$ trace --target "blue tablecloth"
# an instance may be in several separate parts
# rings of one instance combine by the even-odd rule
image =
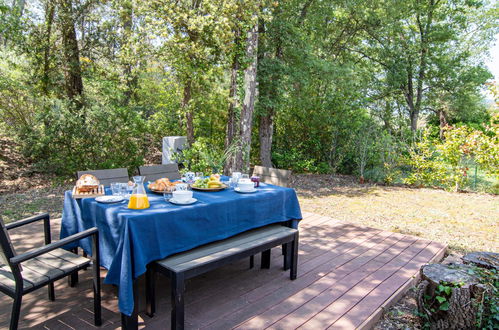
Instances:
[[[177,206],[164,201],[163,196],[148,192],[150,208],[142,210],[132,210],[127,208],[127,203],[113,204],[104,204],[96,202],[94,198],[73,199],[70,191],[65,192],[65,196],[60,237],[63,238],[94,226],[98,227],[100,236],[101,265],[109,270],[104,283],[119,285],[119,307],[121,312],[130,316],[133,310],[133,280],[146,271],[146,265],[152,261],[208,243],[226,238],[248,230],[269,224],[293,220],[300,220],[302,216],[296,194],[294,189],[262,184],[255,194],[240,194],[231,189],[215,192],[195,192],[193,197],[198,200],[195,204],[184,206]],[[91,240],[85,239],[77,244],[87,252],[91,254]],[[76,244],[65,247],[73,248]]]

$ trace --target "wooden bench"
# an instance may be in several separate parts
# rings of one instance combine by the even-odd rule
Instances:
[[[270,268],[270,249],[283,244],[291,245],[290,280],[296,279],[297,273],[298,239],[299,235],[298,230],[276,224],[259,228],[216,242],[168,257],[150,264],[146,274],[146,296],[147,314],[152,317],[155,312],[155,272],[159,272],[171,278],[171,299],[172,303],[171,324],[171,329],[184,329],[184,280],[199,275],[237,260],[262,252],[262,261],[261,268]],[[287,262],[285,258],[284,269],[288,268]]]

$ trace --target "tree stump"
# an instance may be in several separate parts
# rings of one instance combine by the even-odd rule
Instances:
[[[425,315],[430,324],[430,329],[442,330],[447,329],[476,329],[478,306],[477,302],[482,301],[485,290],[481,285],[478,277],[474,275],[472,266],[460,264],[445,265],[439,264],[431,264],[421,267],[421,274],[422,280],[417,289],[417,298],[418,308],[421,314]],[[443,294],[438,285],[443,285],[447,292]]]
[[[462,257],[463,262],[466,264],[474,264],[480,267],[490,269],[494,269],[499,270],[499,253],[487,252],[472,252]]]

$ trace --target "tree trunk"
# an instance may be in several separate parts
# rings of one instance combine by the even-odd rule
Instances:
[[[237,97],[237,80],[239,68],[239,57],[237,53],[234,56],[231,70],[231,74],[229,96],[229,103],[227,125],[226,130],[225,149],[227,150],[232,143],[237,135],[236,117]],[[224,166],[224,174],[229,175],[233,166],[233,157],[228,157]],[[236,34],[235,43],[237,44],[239,41],[239,37],[237,32]]]
[[[63,42],[63,54],[66,62],[65,83],[67,97],[78,105],[82,105],[80,97],[83,93],[83,86],[80,60],[79,49],[76,33],[75,22],[73,12],[72,4],[71,0],[60,0],[59,5],[60,26]]]
[[[260,157],[261,165],[265,167],[272,167],[271,151],[273,134],[273,110],[271,113],[270,108],[265,115],[260,116],[259,134],[260,148]]]
[[[417,289],[417,300],[419,312],[427,316],[430,321],[430,329],[440,330],[455,329],[474,329],[477,321],[478,306],[478,302],[483,300],[483,295],[486,294],[485,288],[481,285],[472,267],[460,264],[453,264],[452,266],[439,264],[430,264],[422,267],[420,272],[423,281],[419,285]],[[438,306],[437,294],[437,288],[443,283],[454,283],[449,296],[445,297],[448,304],[448,308],[442,311]],[[441,298],[443,293],[438,293]],[[456,285],[461,282],[462,286]]]
[[[186,124],[187,140],[189,145],[192,145],[194,142],[194,135],[193,116],[193,112],[192,108],[189,103],[190,103],[191,97],[192,82],[190,78],[189,78],[184,87],[184,90],[182,104],[182,108],[184,109],[186,118]]]
[[[126,88],[124,94],[124,98],[123,102],[125,106],[129,104],[131,100],[134,96],[138,81],[137,76],[132,72],[133,70],[132,56],[130,46],[130,42],[132,34],[133,18],[133,6],[131,1],[124,1],[121,10],[120,16],[122,23],[124,32],[122,37],[124,46],[121,50],[123,58],[122,57],[123,74],[125,81]]]
[[[261,165],[267,167],[273,167],[272,160],[272,145],[273,137],[274,117],[276,110],[276,103],[278,103],[280,96],[274,87],[281,83],[281,79],[282,71],[276,70],[271,76],[271,82],[267,81],[271,88],[265,88],[268,99],[273,100],[272,105],[265,107],[265,113],[260,113],[259,128],[260,158]],[[276,36],[275,58],[279,64],[283,62],[282,36],[280,32]],[[303,8],[301,18],[304,19],[309,5],[311,4],[312,0],[309,0]],[[260,59],[265,58],[266,53],[263,47],[259,47]],[[275,16],[277,16],[282,11],[280,6],[276,8]],[[263,34],[265,30],[263,20],[259,27]]]
[[[50,61],[51,39],[51,34],[54,16],[55,10],[53,3],[49,1],[46,7],[46,36],[44,54],[43,72],[42,81],[42,89],[44,94],[48,96],[48,92],[50,83],[50,78],[49,74],[50,68]]]
[[[258,38],[258,25],[256,24],[248,33],[247,47],[246,54],[247,58],[252,60],[245,71],[244,78],[244,83],[245,95],[241,111],[240,126],[240,147],[236,155],[234,167],[236,170],[249,171],[249,159],[251,147],[251,140],[252,124],[256,91],[257,60]]]
[[[418,121],[419,113],[420,112],[415,109],[414,109],[410,111],[410,123],[411,131],[414,132],[417,130]]]
[[[410,62],[407,71],[407,85],[403,86],[403,90],[409,112],[411,130],[414,132],[417,130],[417,125],[419,113],[419,109],[416,106],[414,100],[413,78],[413,74],[412,70],[413,70],[411,63]]]
[[[444,130],[447,125],[446,116],[445,111],[442,109],[438,111],[440,125],[439,126],[439,136],[442,141],[444,138]]]

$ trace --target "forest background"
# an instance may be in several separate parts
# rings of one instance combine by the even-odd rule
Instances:
[[[186,135],[191,147],[180,156],[187,169],[206,172],[244,170],[255,164],[291,169],[297,172],[356,174],[363,181],[436,186],[454,190],[482,190],[499,194],[499,87],[484,64],[498,32],[499,5],[494,1],[456,0],[342,0],[338,1],[308,0],[267,1],[263,0],[180,0],[176,1],[86,0],[0,0],[0,129],[18,142],[24,155],[42,172],[65,178],[82,169],[127,167],[133,171],[161,149],[162,136]],[[496,101],[485,103],[484,93],[487,89]]]

